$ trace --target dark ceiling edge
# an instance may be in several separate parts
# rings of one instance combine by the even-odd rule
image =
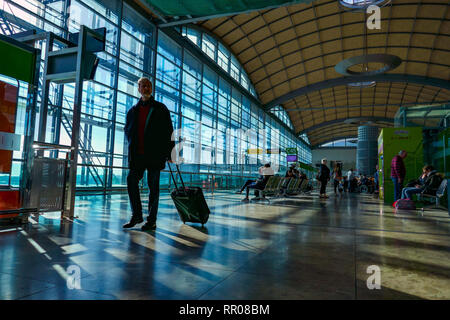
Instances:
[[[305,0],[301,2],[295,1],[289,1],[285,3],[269,6],[241,11],[233,12],[222,13],[218,13],[213,15],[205,16],[196,16],[186,19],[176,19],[178,20],[173,19],[169,21],[164,21],[164,23],[160,23],[157,25],[161,28],[180,25],[197,22],[205,20],[215,19],[216,18],[227,17],[235,15],[248,14],[256,11],[260,11],[273,9],[278,8],[283,6],[287,6],[301,4],[308,4],[316,0]]]
[[[450,90],[450,82],[442,79],[422,76],[403,74],[382,74],[384,75],[368,76],[342,77],[324,81],[303,87],[292,91],[277,98],[266,104],[264,108],[268,111],[274,107],[296,97],[312,92],[330,88],[341,85],[345,85],[349,83],[370,81],[385,82],[394,82],[415,83],[442,88]]]
[[[147,17],[156,27],[160,21],[167,22],[167,21],[162,13],[149,4],[144,0],[124,0],[127,4],[135,9],[139,14],[147,16]],[[142,9],[151,11],[158,19],[153,18],[155,17],[150,16],[148,12],[143,12],[139,10],[143,10]]]

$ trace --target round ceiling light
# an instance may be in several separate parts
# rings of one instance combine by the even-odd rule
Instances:
[[[390,3],[392,1],[390,0],[339,0],[340,5],[346,9],[350,9],[354,11],[357,11],[364,10],[371,5],[377,5],[378,7],[382,7]]]
[[[376,81],[366,81],[364,82],[359,82],[349,83],[347,84],[349,87],[362,89],[363,88],[370,88],[375,86],[376,85]]]
[[[339,73],[348,76],[372,76],[376,75],[381,74],[394,69],[400,65],[402,61],[401,58],[394,55],[386,54],[368,54],[359,56],[351,57],[340,62],[335,66],[335,70]],[[379,64],[383,65],[379,68],[374,70],[369,70],[370,64]],[[355,66],[359,65],[366,66],[360,71],[352,70]]]

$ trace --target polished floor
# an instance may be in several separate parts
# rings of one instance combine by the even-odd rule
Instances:
[[[73,223],[61,222],[58,215],[52,214],[31,218],[28,226],[22,227],[0,226],[0,299],[450,299],[450,217],[446,211],[434,209],[425,211],[395,212],[370,195],[346,194],[320,201],[315,194],[275,200],[270,203],[241,203],[242,196],[229,193],[207,194],[207,201],[212,212],[209,220],[203,229],[200,225],[181,223],[170,198],[167,194],[161,196],[157,230],[153,232],[142,232],[139,227],[124,231],[121,226],[129,219],[129,205],[127,195],[77,196],[76,214],[80,217]],[[377,275],[368,272],[368,266],[379,270],[380,289],[369,289],[367,283],[373,285]],[[78,283],[81,289],[70,289]],[[78,269],[80,282],[75,281]]]

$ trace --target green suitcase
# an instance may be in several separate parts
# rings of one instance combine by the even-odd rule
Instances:
[[[189,222],[200,223],[204,225],[208,220],[210,212],[209,208],[204,197],[202,189],[198,187],[185,187],[178,165],[176,165],[177,170],[183,187],[178,187],[172,171],[170,164],[168,164],[169,170],[172,178],[174,182],[175,188],[171,193],[171,197],[177,209],[179,217],[183,223]]]

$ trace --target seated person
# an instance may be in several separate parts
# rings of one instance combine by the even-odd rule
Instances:
[[[302,179],[307,179],[307,175],[302,171],[301,173],[300,171],[299,178]]]
[[[427,174],[425,171],[425,166],[422,171],[422,174],[416,179],[409,181],[406,187],[415,187],[417,185],[423,185],[425,181]]]
[[[244,184],[239,191],[235,192],[238,194],[241,194],[247,186],[248,186],[253,183],[256,183],[256,180],[247,180]],[[270,168],[270,164],[269,163],[265,164],[265,165],[258,168],[258,172],[261,180],[264,176],[263,172],[266,168]]]
[[[255,189],[256,197],[253,199],[259,199],[259,190],[263,190],[268,181],[270,177],[274,175],[274,172],[270,165],[270,163],[268,163],[258,169],[259,173],[262,177],[263,178],[260,178],[256,181],[251,183],[246,186],[245,185],[246,193],[246,197],[241,201],[248,202],[249,200],[249,189]]]
[[[442,181],[442,176],[435,170],[433,166],[428,165],[423,168],[423,173],[426,174],[424,182],[422,185],[418,184],[413,187],[409,187],[403,188],[402,193],[402,199],[412,199],[412,195],[422,193],[431,195],[435,195],[438,188]]]
[[[295,169],[292,165],[286,172],[285,177],[294,178],[296,177]]]
[[[426,178],[424,183],[424,187],[422,192],[423,194],[435,196],[438,189],[443,180],[443,176],[435,170],[433,166],[430,165],[429,172]]]
[[[291,166],[286,172],[285,177],[288,178],[297,178],[296,173],[295,175],[295,170],[293,166]],[[283,194],[287,188],[288,185],[291,180],[292,179],[286,179],[281,187]]]
[[[367,184],[369,192],[370,193],[374,193],[375,191],[375,181],[374,177],[368,177],[367,180]]]
[[[365,175],[361,175],[360,182],[361,185],[366,185],[368,184],[368,180],[366,176]]]

